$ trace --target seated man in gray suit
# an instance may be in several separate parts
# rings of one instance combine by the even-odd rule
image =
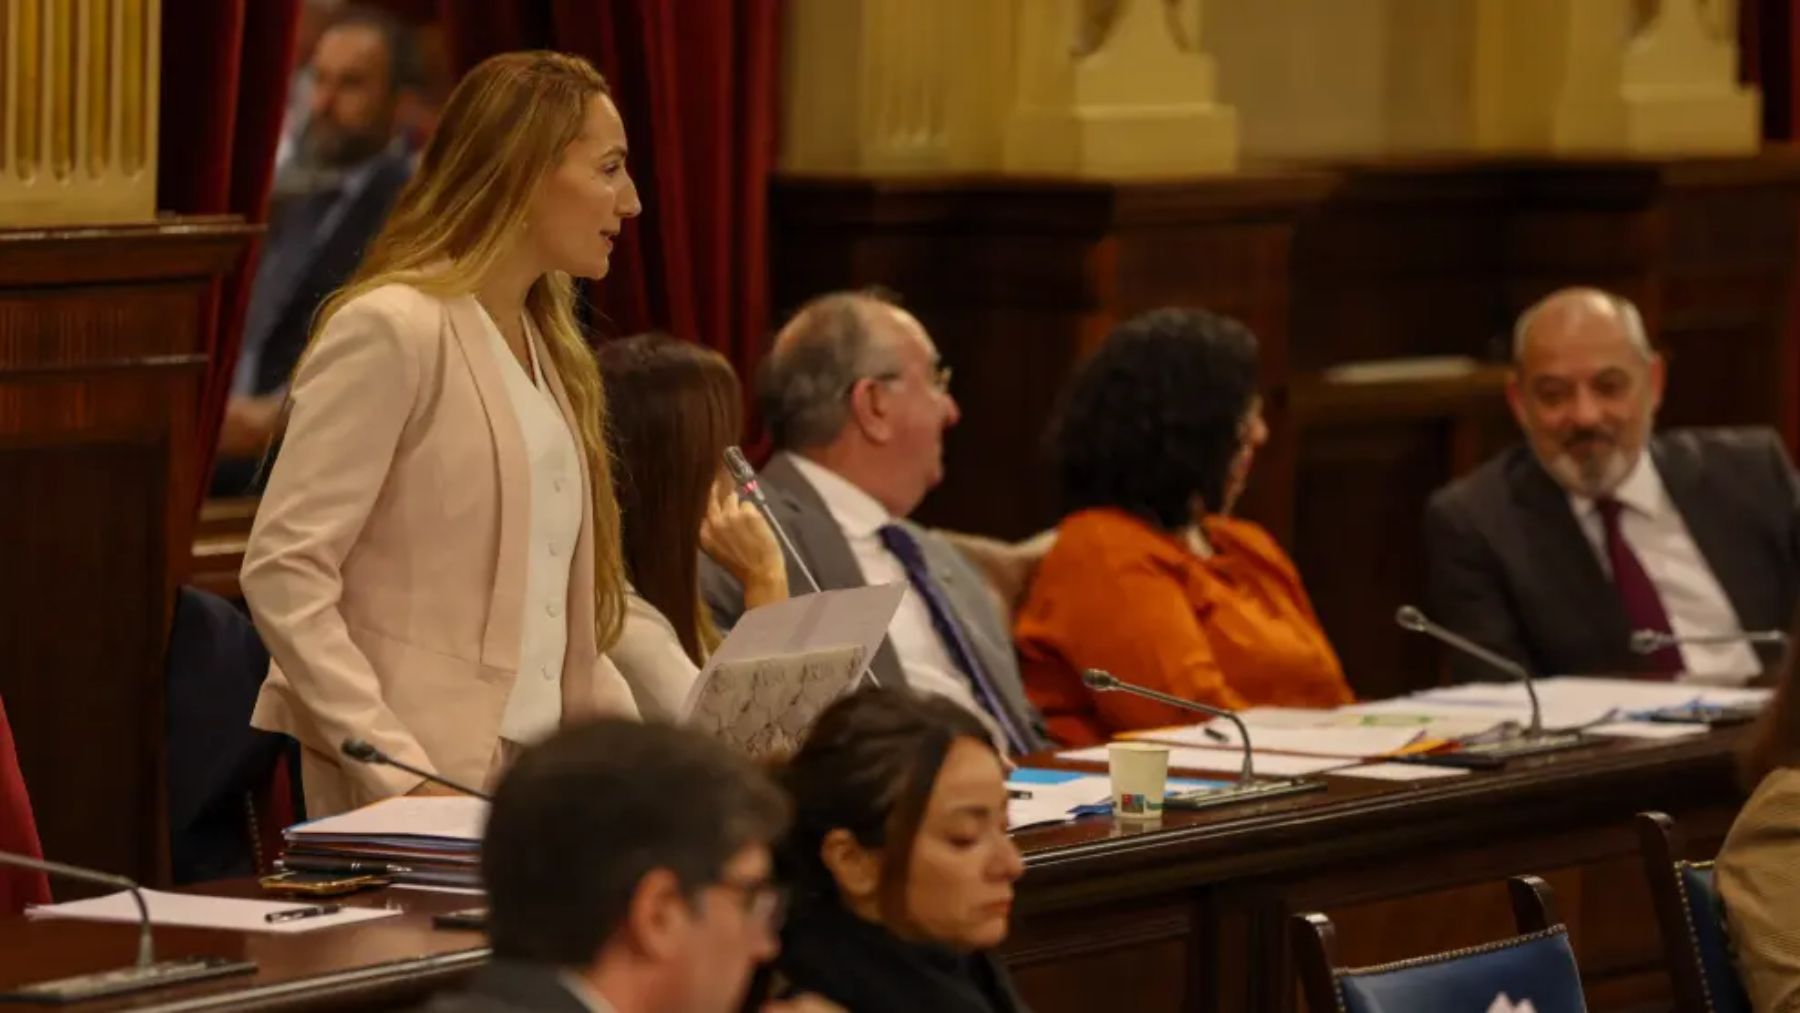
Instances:
[[[960,416],[948,389],[949,375],[924,327],[908,312],[871,293],[834,293],[812,300],[779,333],[759,378],[759,402],[777,451],[759,476],[772,510],[824,590],[905,581],[909,589],[870,670],[877,681],[945,695],[987,720],[999,741],[1014,755],[1047,746],[1040,718],[1025,697],[1006,620],[984,578],[943,538],[904,520],[942,477],[942,435]],[[702,589],[721,625],[732,625],[743,611],[741,590],[727,573],[703,559]],[[789,584],[798,594],[809,586],[791,558]]]
[[[1554,292],[1521,316],[1514,335],[1515,372],[1508,386],[1509,403],[1528,440],[1435,494],[1425,518],[1431,613],[1438,622],[1541,673],[1593,674],[1635,672],[1666,679],[1682,672],[1729,680],[1750,678],[1778,658],[1778,650],[1766,648],[1761,656],[1736,634],[1787,628],[1800,586],[1800,489],[1779,438],[1767,429],[1689,429],[1651,435],[1665,380],[1665,362],[1650,346],[1637,308],[1621,297],[1590,288]],[[1633,634],[1644,629],[1681,638],[1719,638],[1716,643],[1682,642],[1643,654],[1632,649]],[[1472,659],[1452,655],[1452,673],[1459,678],[1493,678],[1493,673]]]
[[[567,728],[524,751],[498,787],[481,852],[493,959],[458,992],[436,996],[424,1010],[435,1013],[737,1013],[757,965],[778,953],[785,890],[775,881],[771,848],[786,830],[791,804],[767,774],[723,743],[675,726],[609,719]],[[825,1013],[838,1007],[811,996],[759,1006],[762,1013]]]

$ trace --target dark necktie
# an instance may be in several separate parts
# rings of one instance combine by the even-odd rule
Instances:
[[[998,692],[963,629],[948,598],[927,567],[922,548],[912,534],[898,524],[889,524],[880,529],[879,534],[884,546],[902,563],[912,586],[925,602],[935,630],[951,658],[969,680],[982,707],[995,719],[1006,738],[1009,749],[1014,755],[1030,752],[1031,745],[1018,717],[1011,712]]]
[[[1621,527],[1622,504],[1614,498],[1596,500],[1596,508],[1603,522],[1606,548],[1615,587],[1633,631],[1648,630],[1672,635],[1672,628],[1660,596],[1638,557],[1624,537]],[[1653,671],[1671,676],[1683,670],[1683,659],[1678,647],[1672,645],[1658,649],[1647,657]]]

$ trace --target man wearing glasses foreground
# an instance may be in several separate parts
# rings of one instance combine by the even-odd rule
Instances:
[[[727,1013],[738,1009],[755,966],[775,956],[786,896],[774,882],[769,845],[784,833],[790,817],[790,804],[768,777],[729,747],[684,729],[610,719],[566,729],[522,754],[500,783],[486,832],[481,863],[488,893],[492,962],[475,975],[465,991],[435,999],[428,1013],[514,1010],[547,1013]],[[825,1013],[838,1007],[810,997],[763,1006],[764,1013]]]
[[[985,720],[1003,752],[1021,754],[1045,746],[1041,720],[1025,697],[999,593],[948,539],[906,519],[943,477],[943,435],[961,416],[949,389],[950,373],[921,322],[879,292],[829,293],[807,302],[779,332],[758,377],[758,403],[777,452],[760,474],[771,509],[811,573],[825,590],[903,582],[909,589],[869,670],[881,685],[945,696]],[[702,559],[702,590],[720,625],[730,627],[743,612],[742,591],[730,574]],[[789,588],[797,594],[812,590],[801,569],[789,559]],[[1030,555],[990,542],[991,556]]]

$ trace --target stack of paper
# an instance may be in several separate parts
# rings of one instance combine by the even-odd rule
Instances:
[[[360,809],[289,828],[285,833],[284,866],[292,870],[362,872],[385,875],[396,882],[459,887],[479,886],[479,848],[489,809],[484,800],[463,797],[409,796],[384,800]]]
[[[1249,730],[1254,752],[1259,756],[1265,752],[1355,759],[1379,757],[1396,754],[1417,742],[1425,733],[1421,727],[1326,727],[1300,728],[1251,726]],[[1241,748],[1241,739],[1234,723],[1221,719],[1198,725],[1154,729],[1129,733],[1126,737],[1183,746],[1227,750],[1239,755]]]
[[[152,924],[286,934],[298,933],[398,915],[399,909],[359,907],[341,904],[336,912],[274,922],[267,920],[270,913],[314,907],[314,902],[276,902],[163,892],[145,889],[142,893]],[[129,890],[102,897],[30,908],[26,913],[33,918],[58,918],[139,924],[141,911]]]
[[[1339,757],[1317,757],[1264,752],[1256,749],[1253,753],[1254,772],[1259,776],[1289,777],[1306,775],[1348,766],[1355,762]],[[1235,773],[1241,769],[1242,754],[1238,751],[1170,746],[1169,768],[1228,773]],[[1057,753],[1060,759],[1104,764],[1108,762],[1108,747],[1103,745]]]

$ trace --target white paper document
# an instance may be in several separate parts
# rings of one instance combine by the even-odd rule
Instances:
[[[1007,789],[1027,793],[1030,798],[1011,798],[1008,802],[1008,830],[1017,830],[1027,827],[1063,823],[1073,818],[1071,811],[1081,806],[1102,804],[1111,801],[1111,785],[1108,777],[1086,775],[1058,783],[1023,782],[1007,782]]]
[[[1290,728],[1250,726],[1250,738],[1257,756],[1269,752],[1355,759],[1390,755],[1411,744],[1426,734],[1421,727],[1340,727]],[[1219,719],[1204,724],[1130,732],[1126,737],[1200,748],[1239,750],[1241,743],[1237,728],[1229,720]]]
[[[425,838],[426,842],[474,844],[481,840],[487,819],[489,806],[485,800],[464,796],[401,796],[383,800],[354,810],[296,826],[286,831],[290,839],[370,839]]]
[[[1707,725],[1696,723],[1646,722],[1616,722],[1594,726],[1585,730],[1592,735],[1653,740],[1669,740],[1704,735],[1711,731]]]
[[[1333,776],[1392,781],[1414,781],[1435,780],[1467,776],[1471,772],[1466,768],[1448,767],[1406,763],[1377,763],[1331,771]]]
[[[856,683],[873,658],[903,597],[904,584],[894,584],[826,591],[788,599],[747,612],[715,652],[694,683],[684,707],[687,724],[759,756],[795,748],[805,730],[825,707]]]
[[[335,913],[272,923],[265,919],[272,912],[337,903],[329,899],[313,902],[267,901],[143,890],[143,896],[154,926],[175,926],[283,934],[295,934],[400,915],[400,909],[343,906]],[[139,910],[129,890],[97,898],[29,908],[26,913],[33,918],[56,918],[136,924],[140,921]]]
[[[1254,771],[1260,776],[1288,777],[1305,775],[1343,767],[1354,762],[1343,758],[1314,757],[1262,752],[1258,750],[1253,753]],[[1169,768],[1226,773],[1236,773],[1241,767],[1241,753],[1223,750],[1170,746]],[[1108,763],[1108,751],[1105,745],[1063,752],[1056,755],[1065,760],[1093,762],[1103,764]]]
[[[1596,723],[1608,717],[1628,718],[1632,713],[1698,704],[1710,706],[1760,706],[1768,700],[1771,690],[1708,686],[1685,683],[1557,675],[1536,681],[1545,727],[1558,728]],[[1521,683],[1474,683],[1423,691],[1414,700],[1505,709],[1510,712],[1529,714],[1529,699]]]

